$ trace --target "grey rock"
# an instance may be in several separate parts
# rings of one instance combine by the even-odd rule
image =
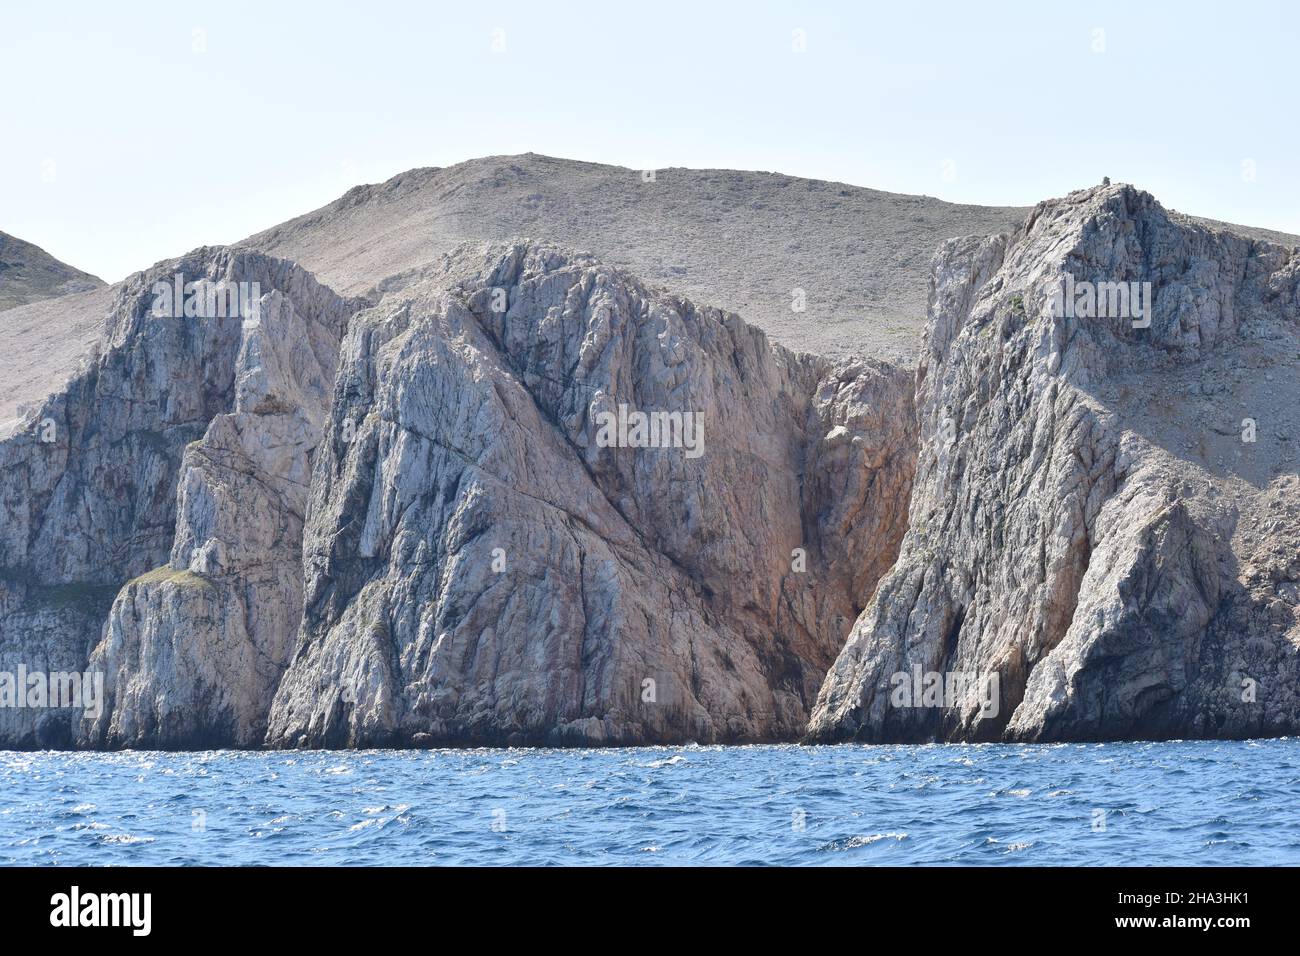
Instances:
[[[837,366],[781,348],[736,317],[653,289],[593,258],[540,243],[523,242],[465,251],[358,317],[345,340],[330,419],[314,473],[305,539],[306,609],[299,644],[273,705],[267,742],[275,746],[365,746],[404,743],[603,744],[788,740],[800,735],[824,671],[898,545],[913,460],[909,377],[885,365],[860,362]],[[641,410],[691,413],[703,419],[704,454],[689,457],[683,448],[599,447],[596,416],[622,404]]]
[[[374,296],[342,298],[296,264],[248,250],[204,249],[73,302],[107,315],[100,343],[60,389],[25,406],[0,443],[0,668],[103,674],[103,711],[0,707],[0,742],[11,747],[253,747],[517,744],[582,745],[796,740],[1079,740],[1142,737],[1240,737],[1300,732],[1300,482],[1289,437],[1300,424],[1300,254],[1293,248],[1200,225],[1126,185],[1102,186],[1038,206],[1014,234],[947,240],[934,260],[927,329],[915,375],[876,360],[795,353],[733,314],[639,280],[618,264],[542,240],[470,243],[432,261],[403,244],[348,264],[336,245],[344,224],[371,229],[393,205],[418,212],[428,189],[472,175],[477,167],[425,172],[264,237],[269,246],[302,248]],[[260,321],[150,316],[151,283],[180,271],[209,283],[258,282]],[[1050,312],[1047,292],[1065,279],[1151,282],[1156,304],[1149,328],[1122,316],[1071,318]],[[624,407],[702,422],[702,447],[603,447],[599,419]],[[998,678],[995,708],[959,684],[933,708],[896,705],[895,677],[929,672]],[[489,167],[505,183],[535,182],[538,159]],[[697,255],[671,256],[666,280],[707,276]]]
[[[897,564],[883,579],[822,687],[808,730],[811,740],[1051,740],[1252,736],[1300,731],[1297,667],[1300,617],[1271,590],[1274,582],[1296,580],[1300,532],[1294,471],[1277,475],[1279,448],[1197,433],[1197,440],[1248,449],[1252,458],[1230,473],[1184,454],[1187,384],[1225,354],[1260,369],[1293,352],[1300,333],[1300,252],[1223,233],[1170,216],[1146,193],[1115,184],[1040,205],[1013,236],[947,242],[936,257],[926,342],[916,380],[921,442],[908,531]],[[1080,281],[1151,281],[1156,299],[1151,328],[1135,328],[1130,317],[1070,318],[1049,310],[1047,295],[1068,273]],[[958,674],[982,688],[997,688],[995,707],[975,692],[912,706],[897,674]],[[1256,376],[1233,388],[1260,417],[1293,414],[1300,377],[1290,361],[1285,388]],[[1248,529],[1269,501],[1289,501],[1284,517],[1266,539]]]
[[[101,353],[60,392],[27,413],[14,435],[0,443],[0,575],[7,597],[0,621],[0,656],[34,663],[55,658],[63,669],[103,673],[108,706],[96,722],[75,721],[57,732],[82,744],[171,746],[220,739],[225,743],[254,743],[256,737],[212,732],[223,690],[209,712],[195,702],[211,691],[188,673],[224,670],[222,687],[246,683],[249,669],[270,673],[277,663],[266,647],[246,647],[243,661],[230,660],[231,639],[213,640],[211,630],[233,625],[239,594],[250,601],[263,582],[239,574],[254,564],[279,588],[278,603],[259,601],[251,626],[287,645],[298,614],[298,534],[272,507],[282,507],[296,479],[303,499],[309,466],[296,442],[319,426],[343,323],[353,309],[295,266],[256,253],[203,250],[132,277],[116,295]],[[162,318],[151,314],[153,284],[178,274],[209,283],[256,283],[265,293],[262,328],[250,328],[239,316]],[[188,550],[217,547],[222,529],[231,529],[233,566],[190,572]],[[309,420],[309,389],[275,392],[266,377],[285,379],[286,371],[308,370],[317,395],[316,424]],[[20,745],[32,736],[26,712],[0,708],[0,738]],[[260,693],[263,718],[274,685],[241,690],[250,699]],[[182,711],[184,724],[172,732],[156,712]],[[287,554],[264,546],[267,533],[282,535]],[[273,343],[265,329],[284,325],[283,341]],[[311,316],[313,324],[290,321],[297,309]],[[109,614],[105,599],[127,584]],[[236,488],[222,488],[222,474],[230,476]],[[299,362],[299,352],[313,352],[311,362]]]

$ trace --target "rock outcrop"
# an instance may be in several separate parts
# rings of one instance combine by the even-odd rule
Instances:
[[[333,404],[313,479],[305,540],[306,608],[298,649],[275,698],[267,740],[274,746],[503,743],[576,745],[792,739],[801,733],[822,676],[901,536],[912,463],[910,382],[899,370],[865,361],[837,366],[775,346],[736,317],[652,290],[620,271],[542,243],[520,242],[452,258],[356,319],[343,346]],[[664,413],[686,433],[675,443],[665,430],[657,447],[604,447],[599,437],[602,414]]]
[[[28,711],[0,729],[9,745],[178,748],[549,741],[563,743],[793,739],[801,733],[825,670],[901,540],[914,457],[910,375],[878,362],[830,362],[778,348],[736,317],[656,291],[592,259],[537,242],[468,248],[392,285],[411,282],[344,327],[365,302],[341,299],[295,266],[254,253],[207,249],[132,278],[116,299],[101,355],[0,444],[4,465],[6,615],[0,648],[18,660],[104,676],[103,705],[95,715]],[[256,285],[257,315],[158,317],[151,312],[152,287],[178,273],[202,281],[197,292]],[[665,412],[661,447],[603,447],[596,439],[599,413]]]
[[[76,712],[0,707],[0,736],[9,747],[84,743],[186,746],[209,740],[199,698],[226,693],[201,684],[208,669],[241,670],[209,630],[227,627],[235,611],[210,599],[221,590],[228,565],[191,559],[188,551],[218,548],[220,528],[238,527],[235,538],[278,533],[254,522],[268,516],[259,508],[294,480],[305,483],[308,466],[296,463],[293,423],[310,416],[310,388],[285,394],[265,382],[301,371],[320,396],[326,395],[342,326],[355,306],[338,298],[296,266],[255,253],[203,250],[132,277],[117,294],[99,354],[60,392],[27,413],[15,435],[0,443],[0,667],[102,673],[107,697],[96,722],[84,722]],[[260,324],[230,313],[155,315],[154,284],[171,284],[179,273],[201,294],[240,287],[259,291]],[[296,559],[280,566],[264,541],[246,537],[251,545],[232,558],[265,568],[268,577],[285,582],[281,625],[291,630],[297,618]],[[157,712],[181,711],[190,722],[173,735]],[[242,486],[217,505],[222,469]],[[107,616],[111,624],[105,645],[88,664],[91,649],[99,642]],[[274,684],[260,688],[264,715]],[[280,341],[265,330],[285,325]],[[111,609],[113,594],[133,577]],[[178,537],[177,484],[182,490]],[[284,316],[309,316],[292,324]]]
[[[1261,736],[1300,732],[1300,490],[1295,443],[1300,423],[1300,252],[1170,215],[1144,192],[1109,185],[1039,205],[1015,234],[946,241],[934,260],[929,322],[916,375],[881,362],[796,354],[727,311],[695,304],[592,256],[533,239],[473,244],[375,283],[373,296],[343,298],[296,264],[248,250],[203,249],[116,286],[101,345],[63,389],[25,411],[0,444],[0,746],[122,748],[566,745],[780,741],[1062,740]],[[102,677],[94,707],[10,706],[5,677],[31,672]],[[239,301],[238,311],[156,313],[155,285],[180,273],[203,302]]]
[[[1300,381],[1300,252],[1171,218],[1149,195],[1125,186],[1106,186],[1040,205],[1014,236],[948,241],[936,256],[928,328],[916,384],[920,447],[908,532],[895,567],[886,575],[827,677],[809,727],[811,740],[1102,740],[1136,738],[1261,736],[1300,732],[1300,609],[1300,501],[1294,441]],[[1152,307],[1145,315],[1135,305],[1148,290]]]
[[[175,535],[168,564],[127,584],[114,605],[103,637],[88,666],[108,674],[108,706],[100,720],[88,728],[86,741],[102,745],[183,748],[210,746],[256,747],[263,738],[268,710],[291,649],[302,608],[302,530],[313,455],[329,401],[340,340],[348,318],[360,303],[341,299],[295,268],[269,278],[254,318],[242,320],[239,351],[234,364],[234,410],[213,418],[201,439],[185,447],[178,482]]]

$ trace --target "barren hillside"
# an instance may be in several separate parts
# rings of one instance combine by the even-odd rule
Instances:
[[[56,259],[41,248],[0,231],[0,311],[59,296],[92,290],[103,286],[104,282],[97,277],[76,269]]]
[[[254,236],[244,245],[300,263],[342,294],[362,294],[389,277],[425,263],[465,241],[535,237],[587,249],[607,262],[697,301],[735,311],[789,348],[838,358],[852,352],[912,365],[926,313],[926,285],[932,256],[941,241],[955,236],[1009,231],[1021,222],[1028,209],[958,205],[934,199],[764,172],[670,168],[648,172],[529,154],[478,159],[444,168],[413,169],[378,185],[358,186],[332,204]],[[797,290],[802,290],[803,311],[795,311]]]

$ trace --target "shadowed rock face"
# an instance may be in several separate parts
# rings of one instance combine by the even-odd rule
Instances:
[[[106,334],[110,344],[61,391],[27,414],[14,435],[0,443],[0,591],[3,597],[0,619],[0,667],[13,674],[19,665],[48,671],[83,671],[89,650],[98,639],[112,595],[123,581],[165,560],[174,526],[174,482],[184,444],[201,436],[204,424],[228,401],[228,384],[222,385],[234,355],[238,321],[194,324],[148,320],[148,279],[142,275],[118,296]],[[0,733],[8,746],[65,745],[72,737],[71,712],[0,708]]]
[[[233,614],[219,601],[230,565],[191,562],[187,552],[218,536],[199,517],[219,526],[255,522],[260,534],[294,537],[291,523],[267,512],[252,492],[219,499],[221,470],[274,498],[276,490],[268,479],[294,474],[293,428],[258,432],[249,416],[281,411],[288,422],[312,414],[307,388],[267,405],[264,370],[284,380],[266,333],[288,315],[308,314],[289,339],[281,365],[296,372],[295,351],[312,351],[320,420],[344,321],[356,306],[345,303],[293,265],[254,253],[203,250],[132,277],[117,294],[101,350],[63,390],[26,415],[15,434],[0,444],[0,666],[11,674],[20,662],[30,670],[99,671],[105,676],[108,708],[94,725],[69,712],[0,708],[0,735],[9,746],[79,743],[185,746],[216,739],[229,744],[244,739],[197,729],[216,719],[194,703],[211,696],[224,724],[234,724],[222,701],[233,679],[208,679],[208,672],[229,667],[230,648],[210,638]],[[151,313],[154,282],[170,283],[177,272],[208,287],[255,283],[264,295],[261,326],[252,327],[238,316],[157,317]],[[267,548],[231,558],[262,567],[277,581],[294,581],[297,564]],[[186,725],[172,732],[163,714],[184,710]],[[264,647],[240,651],[266,669]],[[87,664],[108,618],[109,639]],[[126,587],[109,614],[113,595],[128,579],[145,575]],[[203,614],[186,604],[192,596],[204,600]],[[150,570],[170,562],[179,575]],[[273,684],[263,690],[263,719]],[[309,467],[296,464],[304,486]],[[297,614],[280,623],[292,632]]]
[[[178,480],[175,535],[167,565],[126,585],[114,604],[102,640],[91,656],[89,668],[107,673],[109,710],[85,730],[85,742],[99,745],[167,747],[224,746],[251,747],[261,743],[271,699],[287,661],[302,606],[301,541],[312,456],[328,406],[339,343],[347,320],[361,303],[339,299],[294,266],[264,285],[256,319],[243,320],[233,372],[233,409],[212,419],[201,439],[185,447]]]
[[[946,242],[935,259],[930,322],[916,382],[920,448],[908,530],[896,566],[886,575],[826,679],[809,726],[814,740],[1071,740],[1269,735],[1300,729],[1297,646],[1300,642],[1300,501],[1293,441],[1300,384],[1300,256],[1297,251],[1172,220],[1150,196],[1122,185],[1085,191],[1039,206],[1016,235]],[[1068,275],[1079,282],[1150,282],[1155,304],[1149,327],[1127,315],[1069,316],[1049,302]],[[899,687],[917,687],[928,673],[964,675],[971,690],[914,707]],[[997,674],[996,707],[978,692]],[[1245,439],[1247,420],[1258,423],[1258,440]]]
[[[469,743],[595,743],[789,740],[801,733],[823,673],[898,543],[912,467],[910,382],[898,370],[870,363],[831,365],[775,346],[736,317],[647,289],[626,274],[544,244],[518,242],[451,259],[355,320],[343,347],[333,406],[313,478],[305,541],[306,609],[299,645],[273,705],[267,742],[279,746]],[[598,417],[623,405],[633,411],[687,413],[702,424],[703,447],[600,447]]]

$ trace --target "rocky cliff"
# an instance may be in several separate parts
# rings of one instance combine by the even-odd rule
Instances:
[[[813,740],[1075,740],[1272,735],[1299,729],[1300,499],[1294,442],[1300,375],[1300,253],[1173,219],[1149,195],[1125,186],[1107,186],[1040,205],[1015,235],[947,242],[936,256],[927,334],[916,382],[920,448],[908,531],[899,556],[828,674],[809,727]]]
[[[823,674],[901,540],[914,455],[910,376],[879,362],[830,363],[778,347],[734,316],[651,289],[587,256],[529,242],[466,249],[414,274],[373,308],[338,297],[293,265],[253,253],[207,250],[133,278],[115,302],[102,354],[4,443],[6,578],[13,595],[2,644],[21,659],[105,675],[104,706],[92,719],[62,710],[3,730],[9,744],[161,748],[510,742],[580,743],[791,739],[801,734]],[[201,277],[202,290],[256,284],[258,317],[156,316],[150,290],[176,273]],[[72,629],[44,605],[35,581],[93,590]],[[663,421],[662,434],[622,433],[602,444],[598,420],[631,412]]]
[[[453,743],[568,744],[789,739],[800,735],[823,674],[898,543],[913,460],[910,382],[896,369],[864,362],[837,366],[775,346],[736,317],[646,288],[625,273],[541,243],[517,243],[451,259],[355,320],[343,347],[333,404],[312,483],[305,543],[306,608],[298,647],[272,708],[268,742],[273,745],[348,746]],[[626,413],[683,418],[683,441],[601,443],[600,421]]]
[[[94,726],[65,710],[0,707],[0,735],[10,747],[79,743],[182,745],[253,739],[207,732],[204,705],[230,723],[227,695],[243,691],[265,718],[270,689],[241,687],[251,669],[275,669],[260,661],[264,651],[218,645],[209,630],[229,623],[231,611],[214,603],[225,587],[252,589],[251,581],[230,581],[231,567],[256,566],[290,591],[297,567],[267,547],[228,556],[195,557],[195,552],[219,551],[217,528],[233,525],[275,536],[288,522],[253,524],[267,518],[265,499],[287,494],[284,484],[307,479],[291,423],[310,418],[312,390],[327,394],[341,328],[355,305],[341,300],[295,266],[254,253],[203,250],[132,277],[118,293],[103,334],[102,349],[62,390],[26,414],[15,433],[0,445],[0,669],[13,674],[19,664],[40,673],[95,671],[105,676],[105,704]],[[198,296],[239,288],[257,292],[260,322],[222,308],[206,314],[155,314],[155,283],[171,286],[178,274],[195,284]],[[285,389],[286,378],[305,383],[296,392]],[[108,637],[88,664],[103,631]],[[168,715],[183,725],[173,733]],[[223,498],[222,477],[232,482]]]
[[[12,747],[304,747],[775,741],[1060,740],[1268,735],[1300,732],[1300,491],[1295,448],[1300,377],[1300,252],[1186,220],[1129,186],[1103,186],[1039,205],[1015,233],[945,241],[934,260],[927,329],[916,374],[860,357],[834,361],[788,350],[728,311],[692,302],[596,257],[540,240],[472,243],[379,282],[364,298],[341,297],[296,264],[250,250],[204,249],[132,277],[114,290],[100,346],[63,388],[25,412],[0,447],[0,744]],[[21,672],[97,674],[104,686],[95,707],[10,706],[3,678]]]

